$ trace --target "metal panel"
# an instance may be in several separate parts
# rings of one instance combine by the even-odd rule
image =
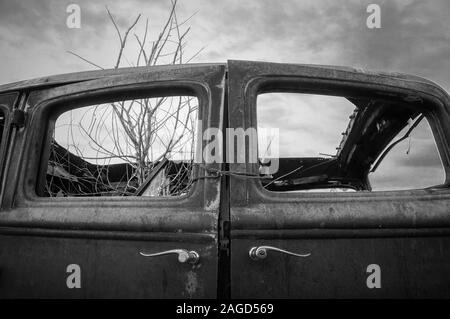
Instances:
[[[450,220],[450,193],[447,188],[411,191],[362,193],[278,193],[266,191],[257,180],[243,177],[230,176],[231,260],[231,297],[279,298],[382,297],[449,297],[450,276],[444,271],[450,266],[450,251],[448,247]],[[449,97],[441,88],[427,80],[411,76],[370,72],[346,68],[237,61],[229,61],[229,127],[234,128],[256,127],[256,95],[261,92],[281,91],[336,95],[377,96],[419,97],[428,106],[433,108],[436,122],[433,129],[448,181],[449,169]],[[312,256],[301,258],[277,252],[268,251],[266,259],[255,261],[249,258],[249,249],[265,244],[296,253],[310,252]],[[382,288],[372,290],[365,284],[369,275],[365,268],[370,264],[379,264],[381,268]],[[232,163],[229,170],[243,174],[258,174],[258,165],[249,163]]]
[[[48,117],[71,107],[117,97],[131,97],[188,92],[197,96],[200,104],[200,117],[204,129],[210,126],[221,128],[223,115],[223,102],[225,69],[223,65],[199,65],[144,68],[132,72],[98,73],[99,78],[39,91],[31,92],[26,104],[27,120],[24,128],[17,132],[15,148],[8,172],[8,187],[5,193],[4,210],[0,212],[0,294],[4,297],[88,297],[193,298],[214,298],[217,294],[217,256],[218,242],[217,229],[220,199],[220,179],[201,178],[206,174],[204,170],[198,170],[198,180],[190,194],[177,198],[43,198],[37,196],[34,188],[37,180],[42,150],[46,134]],[[179,263],[176,255],[146,257],[139,255],[141,251],[156,253],[174,249],[196,250],[200,256],[200,264]],[[65,269],[70,264],[80,265],[82,288],[69,289],[65,282],[70,275]],[[85,77],[76,75],[63,80],[68,82]]]

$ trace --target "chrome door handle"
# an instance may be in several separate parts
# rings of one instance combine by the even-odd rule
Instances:
[[[249,251],[249,257],[253,260],[258,260],[265,259],[267,256],[267,251],[271,250],[290,255],[298,257],[307,257],[311,255],[310,253],[304,254],[298,254],[291,252],[278,248],[270,246],[260,246],[256,247],[252,247]]]
[[[154,257],[166,255],[171,254],[177,254],[178,256],[178,261],[181,263],[185,263],[196,264],[198,263],[200,258],[199,254],[195,251],[188,251],[184,249],[172,249],[174,250],[170,250],[151,254],[149,253],[140,252],[140,256],[141,255],[145,257]]]

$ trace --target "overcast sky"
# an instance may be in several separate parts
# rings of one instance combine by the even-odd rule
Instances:
[[[344,65],[379,70],[404,72],[426,77],[438,83],[446,89],[450,90],[450,25],[447,20],[450,9],[450,1],[442,0],[427,1],[411,0],[379,1],[285,0],[281,1],[267,0],[218,0],[179,0],[177,13],[180,21],[196,13],[188,23],[191,27],[188,40],[187,55],[192,54],[204,46],[204,50],[193,62],[224,62],[229,59],[318,64]],[[72,51],[105,68],[113,67],[119,48],[116,32],[107,15],[105,5],[109,7],[123,31],[141,13],[143,17],[134,32],[142,32],[147,17],[150,22],[150,39],[155,39],[169,13],[170,0],[84,1],[47,0],[33,1],[0,1],[0,84],[48,75],[94,69],[92,66],[66,52]],[[81,29],[69,29],[66,25],[66,7],[73,2],[81,7]],[[381,29],[369,29],[366,25],[367,14],[366,9],[371,2],[381,6]],[[134,52],[126,52],[126,61],[132,61]],[[341,128],[336,126],[335,130],[340,132]]]

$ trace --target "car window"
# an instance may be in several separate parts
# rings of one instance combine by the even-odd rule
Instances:
[[[443,169],[437,147],[429,124],[427,119],[418,117],[417,127],[412,127],[414,121],[411,120],[405,128],[394,138],[390,144],[384,151],[385,157],[377,159],[379,162],[379,166],[373,167],[368,177],[373,190],[395,190],[424,188],[438,185],[443,183],[445,178]]]
[[[78,107],[62,113],[54,120],[50,120],[51,128],[47,158],[45,180],[37,190],[38,195],[49,197],[85,196],[179,196],[187,194],[193,183],[193,163],[197,124],[198,102],[197,98],[192,96],[163,96],[148,98],[123,100]]]
[[[258,151],[260,169],[272,161],[274,139],[268,140],[267,135],[260,133],[275,128],[279,131],[277,138],[278,168],[276,172],[265,176],[261,179],[263,187],[271,191],[295,192],[304,191],[330,192],[355,191],[377,191],[418,189],[442,184],[445,179],[445,174],[431,129],[426,116],[419,110],[411,105],[388,100],[293,93],[277,93],[260,93],[257,98]]]

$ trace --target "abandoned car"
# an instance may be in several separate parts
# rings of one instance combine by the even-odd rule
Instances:
[[[0,297],[67,298],[395,298],[450,297],[450,102],[448,94],[433,82],[415,76],[368,71],[342,67],[239,61],[220,64],[193,64],[130,68],[66,74],[0,86],[1,162],[0,215]],[[275,128],[267,140],[262,138],[263,127]]]

